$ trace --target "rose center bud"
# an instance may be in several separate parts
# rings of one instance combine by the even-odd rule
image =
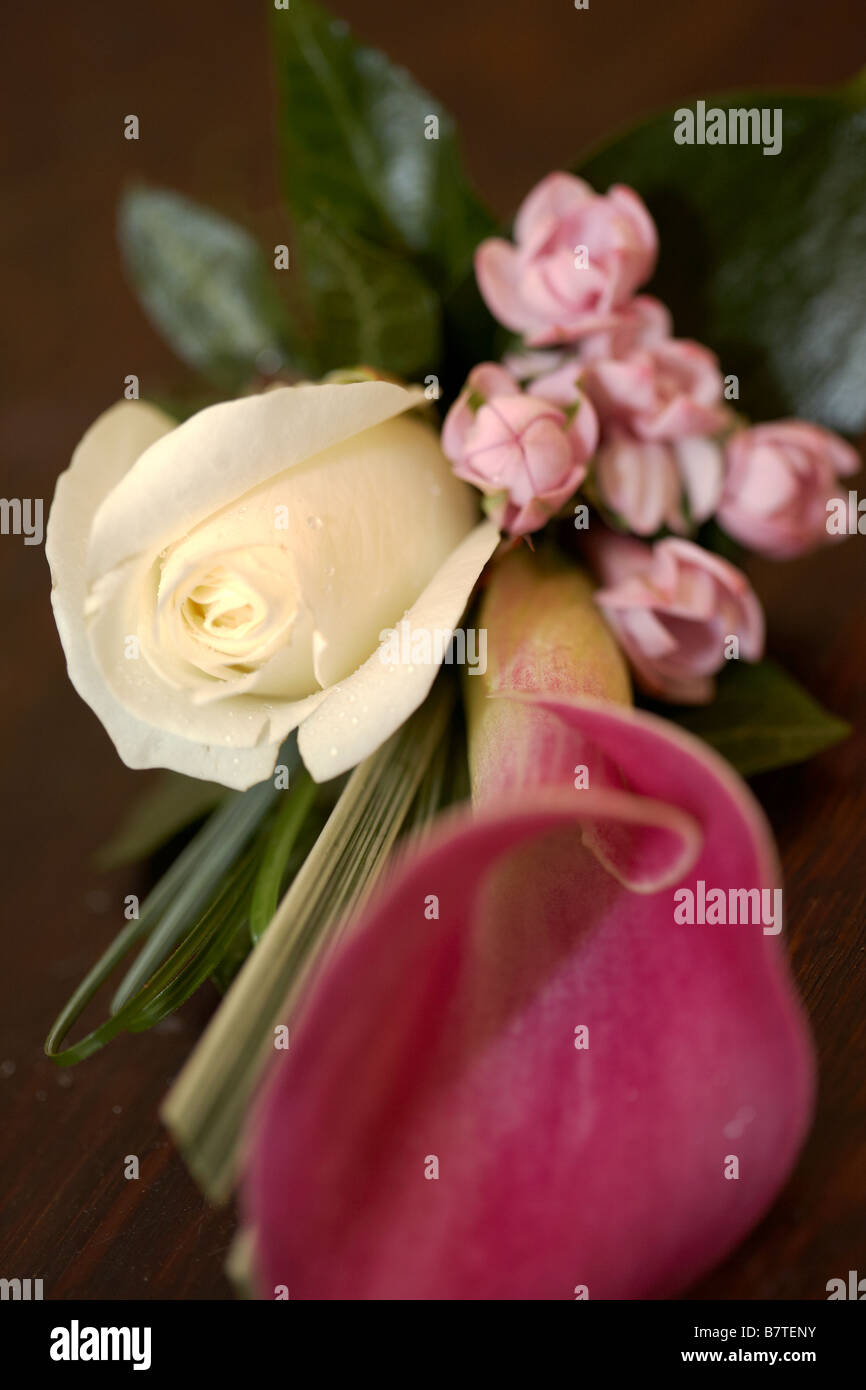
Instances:
[[[314,637],[311,618],[302,599],[291,555],[279,545],[257,544],[191,559],[182,543],[165,558],[157,587],[155,652],[171,651],[180,662],[224,685],[222,693],[239,693],[254,680],[257,693],[285,695],[288,681],[295,696],[300,698],[318,688],[313,668]]]
[[[249,577],[224,563],[206,571],[177,606],[179,614],[193,636],[236,663],[258,664],[257,649],[274,627],[281,633],[296,614],[296,605],[285,615],[286,590],[272,595],[261,591]],[[249,565],[257,566],[264,580],[268,578],[268,555],[256,554],[243,557]],[[274,571],[279,572],[281,555],[276,549],[276,564],[271,563]]]
[[[183,604],[182,615],[192,629],[200,629],[211,638],[220,638],[227,632],[237,636],[246,635],[256,620],[256,604],[254,600],[245,602],[231,586],[232,577],[218,574],[198,586]]]

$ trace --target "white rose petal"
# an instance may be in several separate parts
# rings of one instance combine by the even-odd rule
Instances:
[[[427,664],[390,665],[382,661],[378,650],[344,682],[333,688],[316,711],[305,720],[299,732],[299,748],[304,761],[314,779],[320,782],[347,770],[369,755],[423,703],[438,673],[438,666]],[[404,618],[407,647],[411,651],[412,635],[419,630],[426,633],[453,632],[461,617],[469,594],[500,539],[498,528],[490,521],[479,524],[448,558]]]
[[[454,626],[498,537],[486,525],[468,537],[477,515],[472,492],[452,476],[433,429],[407,413],[424,395],[384,381],[284,388],[206,409],[179,427],[147,405],[125,402],[106,413],[86,435],[58,486],[49,523],[47,548],[54,581],[53,602],[73,682],[107,728],[129,766],[167,766],[242,789],[269,775],[284,736],[306,720],[316,719],[301,745],[316,778],[334,776],[378,746],[426,696],[436,669],[404,681],[399,695],[369,675],[380,633],[423,599],[438,627]],[[363,711],[336,760],[319,756],[322,731],[333,728],[354,681],[364,690]]]
[[[235,751],[191,742],[134,718],[112,695],[95,661],[83,619],[86,597],[86,563],[88,536],[92,517],[103,499],[149,446],[176,426],[170,417],[146,403],[123,401],[108,409],[90,428],[77,447],[68,470],[58,480],[46,533],[46,554],[52,574],[52,604],[67,663],[68,673],[75,688],[101,721],[127,765],[136,768],[165,767],[230,786],[238,769]],[[250,762],[251,784],[269,775],[274,761],[271,749],[256,750],[255,766]]]

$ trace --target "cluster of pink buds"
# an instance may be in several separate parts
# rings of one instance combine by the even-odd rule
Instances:
[[[686,538],[712,516],[735,541],[773,558],[794,557],[828,540],[827,503],[838,491],[838,480],[859,468],[857,453],[836,434],[797,419],[747,427],[725,402],[725,381],[716,356],[699,343],[674,337],[670,313],[658,299],[637,292],[655,270],[658,234],[647,207],[633,190],[619,184],[600,196],[582,179],[560,171],[545,178],[525,199],[514,222],[514,242],[489,238],[477,249],[475,267],[481,293],[494,317],[524,340],[502,363],[476,366],[444,423],[443,447],[457,475],[482,490],[488,514],[512,537],[537,531],[581,491],[610,527],[597,527],[591,548],[606,587],[598,597],[629,653],[638,681],[654,693],[682,701],[712,697],[712,675],[725,659],[713,633],[726,623],[752,660],[761,655],[763,627],[758,602],[743,575]],[[628,542],[628,580],[621,580],[624,547],[613,548],[619,532],[642,538],[681,537],[677,544]]]

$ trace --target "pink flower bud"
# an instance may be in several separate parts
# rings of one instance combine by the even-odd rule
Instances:
[[[548,383],[560,377],[560,369],[566,369],[576,363],[581,371],[588,363],[604,359],[623,358],[634,352],[651,347],[672,337],[672,319],[666,306],[652,296],[643,295],[636,297],[611,316],[607,327],[584,336],[576,346],[527,349],[512,352],[504,358],[504,365],[516,379],[522,382],[533,381]],[[542,393],[554,400],[557,396],[545,388]]]
[[[688,540],[665,539],[652,546],[608,533],[595,539],[590,554],[604,586],[596,594],[596,600],[620,642],[644,691],[675,703],[707,703],[714,695],[713,677],[723,666],[727,655],[740,655],[751,661],[760,660],[764,644],[764,619],[761,606],[744,574],[724,560]],[[725,653],[731,636],[738,638],[738,649]]]
[[[680,533],[707,519],[716,510],[722,486],[722,452],[710,437],[723,427],[729,416],[722,405],[723,383],[715,356],[699,344],[670,337],[671,321],[666,307],[650,296],[639,296],[620,312],[611,326],[584,339],[576,350],[521,353],[507,359],[512,373],[530,381],[527,391],[564,407],[580,399],[582,392],[592,401],[600,420],[601,444],[596,466],[596,480],[601,499],[632,532],[652,536],[663,524]]]
[[[723,381],[715,355],[697,343],[669,338],[660,340],[620,358],[599,358],[586,363],[583,380],[604,428],[618,427],[638,439],[667,441],[716,434],[723,426],[728,416],[722,404]]]
[[[838,478],[859,471],[859,457],[854,449],[832,432],[803,421],[785,420],[740,430],[729,439],[726,449],[726,477],[717,520],[732,537],[754,550],[776,558],[794,557],[828,540],[826,503],[835,494]]]
[[[614,315],[610,326],[583,338],[580,344],[580,355],[583,362],[600,359],[623,358],[634,352],[651,348],[660,342],[672,338],[673,326],[670,312],[660,300],[648,295],[640,295],[632,299]]]
[[[669,443],[633,439],[625,435],[614,435],[600,449],[595,466],[595,480],[601,500],[630,531],[642,536],[652,535],[664,525],[677,532],[686,532],[692,523],[699,524],[713,514],[721,491],[723,471],[721,448],[711,439],[692,437]],[[683,509],[683,493],[688,502],[688,514]]]
[[[574,402],[562,407],[540,396],[524,393],[508,371],[494,364],[483,364],[472,371],[465,388],[447,416],[442,433],[442,447],[457,476],[475,485],[489,497],[487,511],[500,527],[513,535],[521,535],[540,528],[579,487],[587,473],[587,464],[597,445],[598,425],[592,406],[576,389]]]
[[[603,430],[623,432],[636,439],[671,440],[717,433],[729,419],[723,403],[723,380],[715,354],[694,341],[671,338],[671,319],[665,306],[650,296],[640,296],[616,316],[609,328],[586,337],[573,352],[539,351],[514,354],[505,363],[518,379],[532,379],[530,391],[561,403],[573,400],[576,378],[594,403]]]
[[[497,238],[485,240],[476,251],[475,267],[480,290],[494,317],[512,330],[524,334],[530,346],[570,341],[614,324],[616,312],[651,274],[656,261],[658,241],[655,225],[643,202],[634,191],[622,185],[613,186],[606,195],[597,195],[585,181],[560,171],[549,175],[532,190],[520,207],[514,225],[515,244]]]

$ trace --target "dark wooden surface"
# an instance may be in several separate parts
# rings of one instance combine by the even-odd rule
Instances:
[[[230,1296],[222,1265],[232,1232],[231,1213],[208,1210],[157,1123],[157,1104],[188,1053],[213,1001],[199,997],[172,1026],[117,1043],[72,1072],[59,1072],[40,1054],[44,1034],[59,1006],[120,924],[123,895],[144,887],[138,871],[98,877],[89,859],[148,776],[125,770],[100,726],[69,686],[49,607],[44,552],[7,536],[0,541],[4,629],[0,701],[2,716],[2,977],[0,981],[1,1276],[43,1278],[47,1298],[222,1298]],[[148,326],[123,280],[112,233],[117,195],[127,179],[141,175],[207,201],[249,224],[269,244],[281,241],[263,3],[156,0],[131,8],[100,0],[78,0],[74,6],[15,6],[5,18],[9,72],[2,96],[9,147],[2,237],[2,495],[45,497],[88,422],[120,394],[124,375],[138,373],[145,394],[195,385]],[[795,1176],[765,1223],[693,1296],[823,1298],[827,1279],[866,1268],[866,979],[863,848],[866,801],[866,721],[863,708],[866,542],[861,538],[792,566],[756,568],[775,650],[828,705],[860,726],[853,740],[809,765],[760,778],[756,787],[778,835],[786,876],[788,917],[795,968],[816,1035],[822,1074],[818,1116]],[[440,94],[461,121],[470,165],[483,192],[504,214],[536,178],[619,125],[670,100],[746,83],[813,84],[842,80],[866,59],[862,12],[846,0],[731,0],[715,6],[688,0],[592,0],[588,12],[576,12],[569,0],[446,0],[422,8],[384,0],[339,0],[333,8]],[[122,140],[122,117],[134,111],[142,120],[139,144]],[[141,1158],[140,1182],[122,1177],[127,1154]]]

